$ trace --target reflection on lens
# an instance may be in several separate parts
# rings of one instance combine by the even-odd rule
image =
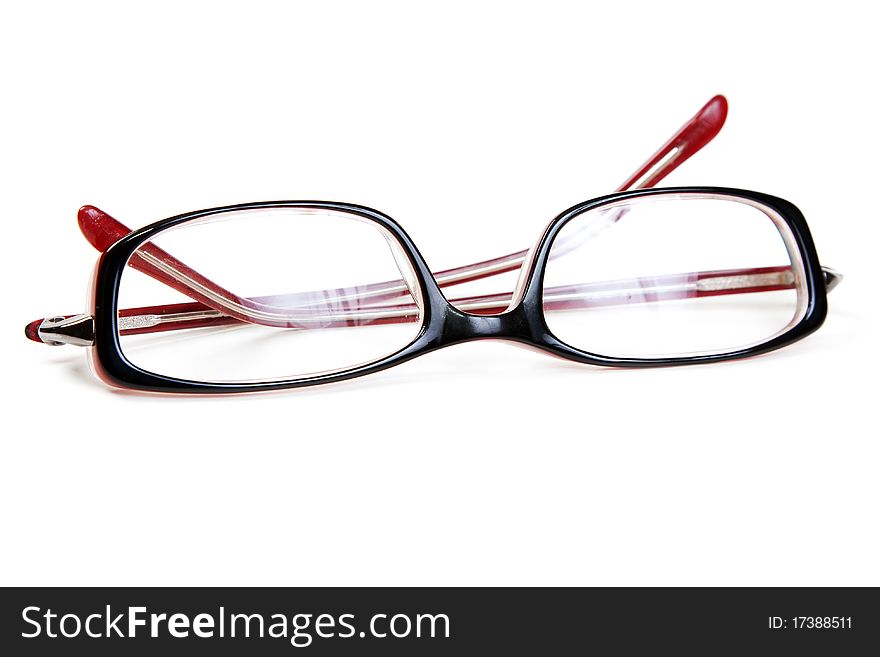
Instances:
[[[139,248],[129,260],[120,283],[118,323],[122,353],[134,365],[155,374],[201,382],[235,382],[286,380],[349,369],[381,359],[409,345],[421,329],[422,297],[412,265],[396,238],[379,224],[357,215],[329,209],[279,207],[229,211],[194,220],[163,232]]]
[[[611,357],[653,358],[724,353],[765,342],[789,329],[805,315],[807,295],[805,277],[799,251],[786,223],[771,209],[748,200],[725,195],[688,194],[650,196],[622,201],[581,213],[564,225],[552,244],[543,287],[543,307],[548,328],[560,340],[580,350]]]

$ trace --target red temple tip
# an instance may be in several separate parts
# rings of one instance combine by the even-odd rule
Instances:
[[[697,113],[673,138],[668,145],[677,147],[679,151],[679,157],[683,157],[682,162],[691,155],[697,152],[712,140],[721,130],[725,122],[728,111],[728,104],[726,98],[721,95],[716,95],[705,104]]]
[[[25,334],[27,338],[33,341],[42,343],[42,341],[38,334],[38,331],[40,326],[44,320],[42,319],[37,319],[26,325],[25,330]]]
[[[78,212],[78,221],[81,231],[86,238],[98,251],[103,252],[120,239],[131,232],[127,227],[102,210],[90,205],[84,205]]]
[[[727,117],[728,105],[726,98],[720,94],[712,98],[659,149],[649,160],[618,188],[618,192],[635,188],[645,188],[654,187],[670,173],[710,142],[721,130]]]
[[[727,100],[724,96],[719,94],[709,100],[693,119],[693,123],[700,123],[704,126],[706,139],[704,143],[706,143],[716,136],[723,126],[725,122],[728,112],[728,104]]]

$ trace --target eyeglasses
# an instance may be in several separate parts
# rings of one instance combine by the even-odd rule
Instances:
[[[26,337],[49,345],[88,345],[93,371],[109,385],[149,391],[184,393],[248,392],[330,383],[376,372],[448,345],[491,337],[525,344],[570,360],[597,365],[639,367],[714,362],[761,354],[792,343],[819,328],[826,314],[826,293],[842,279],[834,270],[821,267],[805,219],[792,203],[763,193],[715,187],[652,188],[720,131],[728,112],[725,98],[716,95],[613,194],[578,204],[555,217],[531,249],[433,274],[404,229],[385,214],[362,206],[336,202],[292,201],[250,203],[185,213],[133,231],[95,207],[84,206],[77,217],[83,234],[100,251],[89,314],[50,317],[27,324]],[[519,279],[514,291],[447,298],[444,289],[518,270]]]

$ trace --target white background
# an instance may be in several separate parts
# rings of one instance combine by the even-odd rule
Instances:
[[[878,585],[877,295],[877,41],[869,5],[747,2],[726,6],[703,2],[613,3],[340,3],[53,3],[8,4],[0,27],[3,233],[3,433],[0,457],[0,580],[3,584],[230,585],[490,584],[607,585]],[[31,318],[81,311],[95,254],[77,231],[75,210],[92,202],[134,228],[189,209],[254,200],[313,198],[358,202],[383,210],[401,222],[436,269],[526,248],[555,214],[575,203],[610,191],[718,91],[731,100],[729,123],[714,142],[665,182],[752,188],[789,198],[805,212],[824,263],[846,273],[822,330],[801,343],[766,357],[731,364],[646,371],[598,370],[497,343],[474,343],[438,352],[374,377],[319,389],[233,398],[156,398],[110,390],[90,377],[82,350],[27,343],[21,329]]]

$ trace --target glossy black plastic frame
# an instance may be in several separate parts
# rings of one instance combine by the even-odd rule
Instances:
[[[344,203],[313,201],[283,201],[242,204],[191,212],[160,221],[132,233],[117,242],[104,253],[98,265],[94,302],[95,331],[94,362],[108,382],[126,388],[158,392],[191,393],[239,393],[303,387],[342,381],[381,371],[426,353],[461,342],[484,339],[497,339],[523,343],[563,358],[592,365],[622,367],[652,367],[716,362],[748,357],[772,351],[805,337],[821,326],[827,311],[825,280],[808,226],[801,212],[788,201],[758,192],[718,187],[677,187],[639,190],[611,194],[575,205],[559,215],[550,223],[524,263],[512,308],[499,315],[476,315],[461,311],[450,304],[412,240],[396,222],[385,214],[366,207]],[[291,380],[229,383],[191,381],[163,376],[146,371],[129,362],[122,351],[117,330],[117,303],[121,276],[130,257],[142,244],[165,230],[209,215],[241,210],[284,207],[326,209],[350,213],[375,222],[388,231],[398,242],[412,264],[424,299],[421,330],[408,346],[376,362],[340,371]],[[807,296],[806,311],[800,321],[783,333],[761,344],[724,353],[660,358],[612,358],[576,349],[557,339],[548,328],[543,313],[543,277],[553,241],[567,222],[586,211],[625,199],[675,194],[712,194],[751,200],[773,209],[789,227],[803,262]]]

